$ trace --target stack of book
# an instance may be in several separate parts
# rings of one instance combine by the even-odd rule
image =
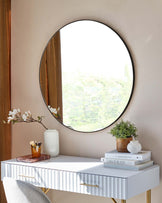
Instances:
[[[101,160],[104,164],[104,167],[115,168],[123,169],[134,170],[140,170],[148,167],[153,165],[153,161],[151,159],[151,151],[142,151],[137,154],[125,153],[118,152],[117,150],[112,150],[114,151],[107,152],[105,153],[105,157],[101,158]]]

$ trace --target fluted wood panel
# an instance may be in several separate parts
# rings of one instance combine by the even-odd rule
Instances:
[[[11,157],[11,130],[9,125],[4,125],[2,121],[3,120],[7,118],[8,112],[10,108],[10,61],[11,63],[10,57],[10,53],[11,51],[10,46],[10,42],[11,36],[10,38],[11,26],[11,17],[10,19],[11,13],[11,0],[0,0],[0,161],[8,159]],[[4,203],[6,202],[2,184],[0,181],[0,202]]]

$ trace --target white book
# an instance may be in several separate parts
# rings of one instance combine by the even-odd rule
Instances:
[[[150,158],[143,160],[139,160],[125,159],[120,159],[108,158],[102,157],[101,160],[103,163],[112,164],[116,165],[114,164],[121,165],[136,165],[147,162],[151,160],[151,158]]]
[[[118,152],[117,150],[113,150],[109,152],[106,152],[105,154],[105,158],[108,158],[121,159],[137,160],[145,160],[151,158],[151,151],[142,151],[136,154],[134,154],[127,152],[129,153],[125,152],[124,153],[122,152]]]
[[[134,165],[122,165],[112,164],[104,163],[104,167],[113,168],[120,169],[135,170],[140,170],[144,169],[153,165],[153,161],[149,161],[142,164]]]

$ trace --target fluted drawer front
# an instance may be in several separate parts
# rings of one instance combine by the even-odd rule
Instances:
[[[126,198],[125,197],[126,185],[126,180],[121,178],[112,177],[102,176],[91,174],[80,174],[80,182],[81,180],[83,186],[81,189],[81,193],[84,193],[98,196],[111,197],[122,199]]]
[[[3,164],[3,172],[2,177],[7,176],[16,179],[31,183],[37,186],[59,190],[74,192],[99,196],[119,198],[119,199],[123,199],[125,198],[126,188],[126,179],[122,178],[104,176],[100,175],[81,173],[64,171],[58,170],[50,169],[20,165],[7,164]]]
[[[32,184],[39,185],[38,180],[37,182],[36,172],[36,168],[31,167],[27,166],[16,165],[10,164],[4,164],[2,165],[3,169],[3,173],[2,178],[6,176],[7,177],[11,177],[15,179],[20,180],[31,183]]]

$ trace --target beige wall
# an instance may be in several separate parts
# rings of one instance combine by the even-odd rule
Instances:
[[[144,0],[140,1],[116,0],[29,0],[12,0],[12,78],[12,107],[21,108],[22,111],[30,110],[35,115],[44,115],[46,125],[50,128],[55,128],[59,130],[60,134],[60,148],[61,154],[91,157],[99,157],[103,156],[105,152],[115,147],[115,141],[109,133],[109,128],[97,133],[78,133],[61,126],[51,115],[47,109],[42,98],[39,86],[39,65],[42,53],[48,40],[58,28],[67,23],[79,19],[91,19],[101,21],[115,28],[126,41],[132,53],[135,63],[136,81],[135,88],[132,100],[123,118],[130,120],[135,123],[138,129],[139,137],[144,149],[151,149],[153,160],[162,166],[162,134],[161,130],[162,122],[162,93],[161,89],[162,83],[162,70],[161,66],[162,40],[161,34],[162,30],[162,16],[161,12],[162,0]],[[39,140],[43,141],[43,128],[37,124],[15,124],[12,129],[13,134],[12,143],[12,153],[13,157],[25,154],[30,153],[29,140]],[[111,202],[105,198],[101,198],[65,192],[53,191],[48,194],[57,202],[62,203],[100,202],[102,203]],[[160,203],[162,198],[162,184],[154,189],[152,193],[153,203]],[[129,200],[128,203],[144,202],[144,193]]]

